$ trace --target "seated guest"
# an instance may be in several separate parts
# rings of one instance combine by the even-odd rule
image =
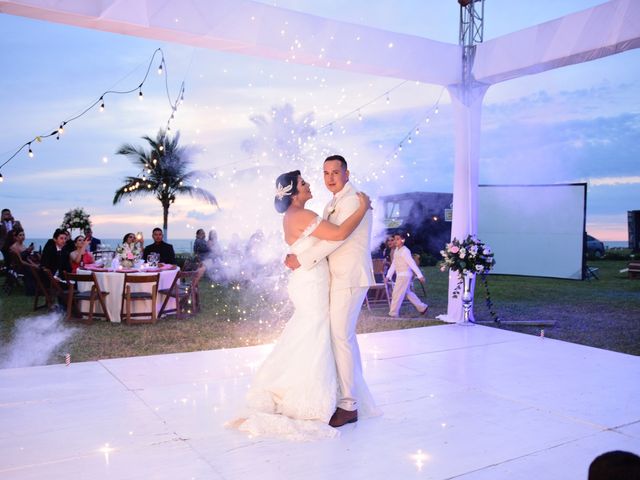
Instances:
[[[22,275],[25,287],[25,293],[28,295],[33,295],[35,291],[34,279],[28,266],[32,265],[37,267],[39,262],[39,257],[33,253],[34,246],[32,242],[28,247],[24,245],[25,237],[25,231],[19,226],[15,226],[8,236],[5,245],[7,253],[6,263],[13,272],[17,274]]]
[[[3,254],[6,260],[8,256],[8,250],[9,246],[7,243],[7,239],[10,233],[13,229],[17,227],[22,228],[20,222],[14,219],[11,213],[10,209],[4,208],[0,215],[0,250]]]
[[[221,257],[221,250],[219,242],[218,243],[217,232],[213,229],[211,229],[208,235],[207,245],[209,249],[209,256]]]
[[[7,239],[8,251],[15,253],[18,256],[25,262],[29,261],[34,249],[33,241],[28,247],[24,245],[25,237],[25,233],[23,229],[18,226],[13,229],[10,233]]]
[[[137,245],[140,250],[142,250],[144,241],[142,235],[136,236],[136,234],[130,232],[124,235],[122,245],[129,250],[133,251]]]
[[[84,236],[80,235],[75,238],[74,243],[76,247],[74,251],[70,252],[69,259],[70,259],[71,273],[76,273],[78,268],[81,268],[88,264],[91,264],[95,262],[94,258],[91,252],[88,252],[87,249],[88,242]]]
[[[66,241],[63,247],[63,251],[66,255],[68,259],[70,253],[75,249],[75,244],[71,236],[71,234],[68,230],[64,230],[64,232],[66,236]]]
[[[193,253],[201,260],[207,257],[211,250],[209,247],[208,243],[205,239],[205,233],[203,229],[198,229],[196,232],[196,238],[193,245]]]
[[[93,236],[92,229],[88,227],[84,229],[85,240],[87,247],[87,251],[94,253],[97,251],[97,246],[101,243],[100,239]]]
[[[48,241],[43,248],[41,260],[41,266],[50,270],[54,276],[62,277],[64,271],[71,272],[71,267],[69,263],[69,253],[64,249],[67,242],[67,235],[63,229],[56,229],[53,235],[53,238]]]
[[[159,228],[155,228],[152,232],[153,243],[144,248],[143,259],[147,262],[148,255],[153,252],[159,254],[159,262],[167,264],[176,264],[176,259],[173,246],[163,241],[163,231]]]

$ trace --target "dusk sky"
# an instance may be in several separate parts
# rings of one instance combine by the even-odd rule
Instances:
[[[354,178],[373,196],[412,191],[452,192],[453,175],[453,122],[448,93],[439,86],[292,64],[56,24],[0,14],[0,96],[1,100],[0,165],[35,135],[48,134],[64,120],[84,110],[107,90],[128,90],[140,84],[155,48],[163,48],[167,68],[164,75],[157,75],[155,59],[140,102],[137,93],[107,97],[104,113],[95,108],[69,125],[61,139],[50,138],[33,145],[34,159],[24,150],[1,170],[0,207],[8,207],[25,227],[28,237],[49,237],[68,209],[80,206],[89,211],[97,237],[118,238],[128,231],[143,230],[148,239],[152,228],[162,223],[161,205],[150,196],[112,206],[112,199],[124,176],[138,173],[126,158],[114,154],[123,143],[143,144],[142,135],[155,136],[171,114],[165,91],[165,73],[173,99],[184,79],[186,88],[184,105],[179,108],[171,130],[181,132],[181,143],[192,147],[195,167],[212,174],[198,183],[218,197],[221,210],[188,198],[178,199],[171,209],[168,232],[172,238],[193,238],[194,228],[217,229],[224,241],[234,233],[246,235],[265,222],[277,221],[271,197],[275,175],[297,165],[311,182],[316,199],[311,207],[319,210],[328,197],[317,171],[327,148],[346,155]],[[488,89],[482,114],[480,182],[494,184],[530,184],[588,182],[587,232],[606,241],[627,240],[627,211],[640,209],[640,49],[502,83]],[[267,4],[457,44],[459,7],[455,0],[339,1],[287,0]],[[603,3],[595,0],[569,0],[531,3],[490,0],[485,1],[485,40]],[[316,134],[298,165],[280,161],[272,137],[283,138],[291,127],[273,123],[261,131],[250,118],[260,114],[271,120],[273,110],[289,105],[296,123],[311,113]],[[400,160],[385,168],[397,144],[418,125],[421,131],[403,144]],[[254,150],[245,147],[253,139]]]

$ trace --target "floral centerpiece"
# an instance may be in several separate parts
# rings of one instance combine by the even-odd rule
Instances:
[[[116,255],[120,265],[125,268],[131,268],[135,263],[142,255],[142,250],[137,242],[132,245],[125,243],[116,248]]]
[[[74,229],[78,229],[82,231],[87,228],[91,228],[91,223],[89,214],[85,212],[83,208],[78,207],[68,211],[64,215],[63,222],[62,220],[61,228],[70,231]]]
[[[446,244],[445,249],[440,251],[443,259],[440,263],[440,270],[445,271],[448,269],[459,273],[459,281],[457,286],[453,293],[453,297],[456,299],[466,275],[479,273],[483,275],[489,272],[495,264],[494,255],[489,246],[470,235],[462,242],[455,238],[451,242]]]

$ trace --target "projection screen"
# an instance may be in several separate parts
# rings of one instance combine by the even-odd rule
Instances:
[[[582,280],[584,239],[586,215],[586,183],[541,185],[480,185],[478,197],[478,238],[490,246],[495,253],[496,264],[493,273],[573,279]]]

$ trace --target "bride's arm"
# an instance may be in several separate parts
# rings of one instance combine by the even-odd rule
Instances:
[[[353,213],[339,225],[336,225],[324,219],[311,234],[313,236],[322,240],[332,240],[336,241],[345,240],[358,226],[371,205],[369,197],[365,194],[359,191],[357,195],[360,203],[358,209]]]

